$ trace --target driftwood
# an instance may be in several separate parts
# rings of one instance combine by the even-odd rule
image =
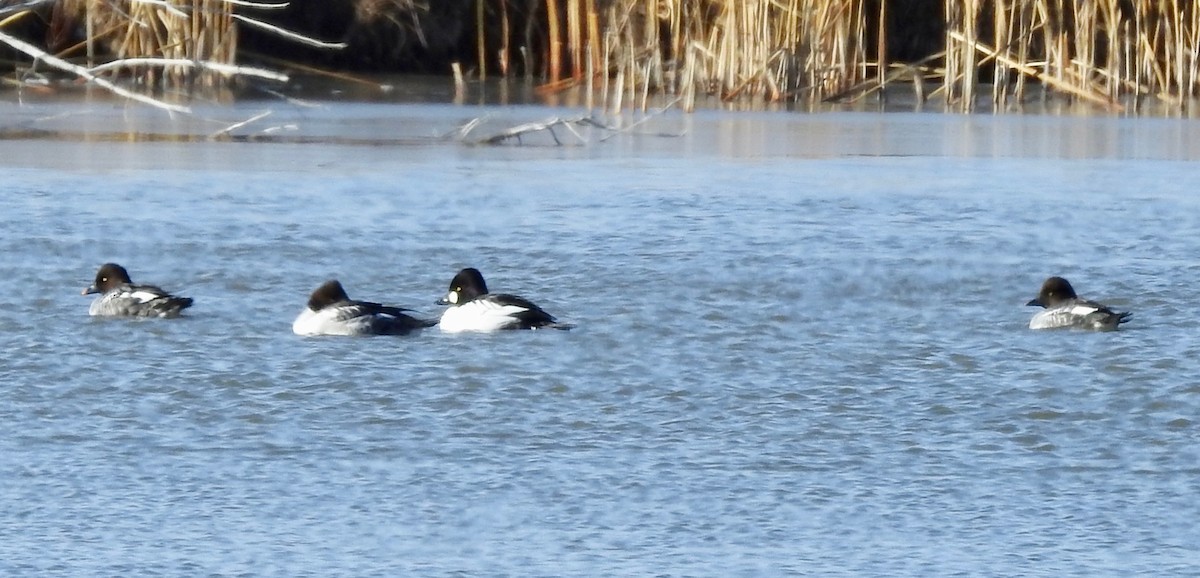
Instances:
[[[555,131],[556,127],[564,129],[576,138],[581,145],[591,142],[576,127],[597,129],[604,134],[597,141],[604,142],[618,134],[630,132],[675,105],[681,99],[677,98],[666,105],[646,115],[628,126],[620,127],[609,125],[589,115],[565,118],[561,117],[554,117],[540,121],[523,123],[478,139],[469,139],[470,133],[480,126],[484,121],[482,117],[473,119],[459,127],[452,133],[457,140],[475,145],[500,145],[514,140],[519,144],[523,144],[523,136],[544,131],[549,134],[557,146],[564,146],[564,142]]]
[[[136,92],[131,91],[98,76],[85,68],[71,63],[48,53],[31,44],[0,31],[0,41],[21,52],[33,57],[36,61],[40,61],[56,68],[73,74],[123,97],[159,108],[174,113],[190,113],[190,108],[186,106],[170,104]]]
[[[242,127],[271,115],[273,111],[269,110],[258,114],[250,118],[230,125],[220,130],[210,134],[208,137],[211,140],[229,136],[231,132]]]
[[[94,74],[127,67],[147,66],[193,68],[205,71],[210,71],[231,76],[247,76],[286,83],[290,79],[287,75],[266,69],[213,62],[196,61],[183,59],[146,58],[127,58],[103,64],[87,69]]]
[[[35,63],[44,63],[57,69],[69,73],[107,90],[119,96],[164,110],[170,113],[192,114],[189,106],[168,103],[124,88],[102,77],[104,72],[126,67],[147,66],[180,66],[212,71],[220,74],[249,76],[280,82],[288,82],[287,75],[263,69],[211,62],[202,62],[178,59],[136,58],[118,60],[91,68],[79,66],[52,55],[22,40],[0,31],[0,41],[32,57]],[[209,135],[210,140],[229,136],[231,132],[271,115],[271,110],[229,125]]]
[[[238,21],[275,34],[292,41],[309,46],[324,49],[345,49],[349,44],[342,42],[326,42],[311,38],[282,28],[271,24],[245,17],[235,13],[231,17]]]
[[[606,130],[617,130],[603,124],[588,116],[581,116],[572,118],[561,118],[555,117],[542,121],[526,123],[514,126],[474,142],[473,144],[498,145],[510,140],[515,140],[521,145],[523,135],[544,131],[550,134],[556,144],[562,147],[563,143],[555,131],[555,126],[564,128],[577,138],[582,143],[586,143],[587,139],[576,130],[575,126],[588,126]],[[469,130],[462,132],[464,138]]]
[[[270,70],[212,61],[172,58],[138,57],[121,59],[89,68],[75,64],[54,55],[30,43],[0,31],[0,44],[5,44],[33,58],[33,70],[41,63],[72,75],[122,97],[173,113],[191,114],[191,108],[185,105],[168,103],[143,93],[128,89],[104,77],[104,73],[125,68],[157,68],[188,69],[230,77],[235,76],[251,77],[282,83],[288,82],[289,76]],[[231,14],[236,21],[263,29],[295,42],[326,49],[338,49],[346,47],[345,43],[329,43],[306,37],[272,25],[238,15]],[[132,0],[137,3],[150,5],[185,20],[190,19],[190,14],[163,0]],[[262,9],[278,9],[286,7],[288,3],[267,3],[250,0],[219,0],[227,4]],[[0,15],[26,11],[31,8],[55,0],[30,0],[17,5],[0,8]],[[228,135],[231,131],[263,118],[267,114],[260,114],[210,135],[214,138]]]
[[[0,6],[0,17],[25,11],[30,10],[44,4],[51,4],[58,0],[29,0],[23,3],[4,6]]]

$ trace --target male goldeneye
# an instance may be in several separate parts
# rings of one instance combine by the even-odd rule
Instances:
[[[435,322],[412,317],[403,313],[409,309],[382,305],[378,303],[351,300],[338,280],[329,280],[313,291],[306,307],[293,322],[293,332],[299,335],[404,335],[421,328],[434,326]]]
[[[1042,285],[1037,298],[1028,302],[1027,306],[1039,306],[1046,309],[1034,315],[1029,324],[1030,329],[1074,328],[1107,331],[1116,330],[1119,324],[1128,321],[1133,314],[1129,312],[1117,312],[1101,304],[1079,298],[1070,284],[1065,278],[1055,276],[1047,279]]]
[[[83,295],[101,293],[90,305],[89,312],[90,316],[122,316],[170,318],[179,316],[181,311],[194,303],[191,298],[174,296],[154,285],[137,285],[133,284],[126,270],[120,265],[113,263],[106,263],[98,270],[93,284],[82,291]]]
[[[521,297],[505,294],[490,294],[481,273],[473,268],[464,268],[452,280],[446,297],[437,302],[442,305],[450,305],[441,316],[439,326],[445,332],[485,331],[508,329],[529,329],[546,328],[569,329],[570,325],[558,323],[555,318],[530,301]]]

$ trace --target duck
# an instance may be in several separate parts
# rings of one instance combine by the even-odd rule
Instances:
[[[446,297],[438,300],[437,304],[450,306],[441,315],[438,325],[441,330],[448,333],[469,332],[487,332],[506,330],[553,328],[562,330],[571,329],[571,325],[558,322],[556,318],[528,299],[514,295],[490,293],[482,274],[476,268],[463,268],[452,278]]]
[[[1132,312],[1118,312],[1104,305],[1078,297],[1070,282],[1063,277],[1053,276],[1044,281],[1036,298],[1028,302],[1026,306],[1037,306],[1045,308],[1033,316],[1028,326],[1033,329],[1073,328],[1100,331],[1113,331],[1132,317]]]
[[[118,317],[179,318],[183,310],[193,305],[193,298],[175,296],[154,285],[134,284],[125,268],[115,263],[104,263],[97,272],[93,284],[82,290],[82,295],[98,294],[89,307],[89,316]]]
[[[312,292],[306,306],[292,323],[293,333],[304,336],[333,335],[355,336],[366,335],[405,335],[421,329],[435,325],[435,321],[417,318],[403,313],[409,309],[350,299],[339,280],[331,279],[323,283]]]

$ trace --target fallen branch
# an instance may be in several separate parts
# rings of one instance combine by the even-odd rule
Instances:
[[[316,40],[271,24],[245,17],[238,14],[232,14],[231,17],[238,21],[273,33],[302,44],[319,48],[330,49],[341,49],[345,48],[349,45],[344,42],[333,43]]]
[[[977,41],[968,41],[965,36],[957,32],[951,32],[947,34],[953,39],[960,42],[968,43],[977,51],[1016,71],[1036,79],[1046,86],[1051,87],[1104,107],[1111,111],[1118,112],[1123,110],[1123,106],[1103,96],[1083,88],[1064,82],[1033,67],[1008,57]]]
[[[208,139],[212,140],[228,134],[237,129],[256,121],[271,115],[272,111],[268,110],[250,118],[230,125],[209,135]]]
[[[614,131],[599,140],[603,142],[622,132],[628,132],[656,117],[664,113],[682,100],[682,97],[678,97],[667,103],[661,107],[645,115],[637,121],[622,129]]]
[[[497,145],[512,139],[516,139],[518,143],[522,143],[522,135],[544,131],[549,133],[557,145],[562,146],[562,142],[554,131],[555,126],[567,127],[583,144],[588,141],[570,126],[573,125],[590,126],[608,130],[615,130],[587,116],[571,118],[551,118],[543,121],[526,123],[512,127],[478,141],[472,144]]]
[[[923,103],[925,99],[923,88],[922,68],[937,59],[943,58],[946,52],[942,51],[924,58],[914,63],[908,64],[897,63],[891,65],[892,72],[886,74],[882,81],[877,78],[864,81],[837,93],[824,98],[822,102],[847,102],[854,103],[876,92],[886,89],[887,85],[905,76],[910,76],[914,84],[914,90],[918,103]]]
[[[290,78],[284,74],[260,68],[250,67],[206,61],[197,61],[185,59],[145,58],[128,58],[107,63],[93,67],[88,70],[94,74],[124,67],[145,66],[192,68],[220,73],[229,76],[237,75],[254,77],[281,82],[287,82]]]
[[[42,4],[51,4],[57,0],[30,0],[20,4],[5,6],[0,6],[0,16],[19,12],[28,11]]]
[[[483,123],[486,117],[477,117],[460,126],[453,131],[443,134],[440,138],[445,139],[449,139],[453,136],[454,140],[465,141],[469,133],[481,124]]]
[[[94,74],[87,69],[76,65],[52,55],[24,41],[0,31],[0,41],[11,47],[51,66],[73,74],[125,98],[153,106],[171,112],[190,114],[190,108],[185,106],[166,103],[142,94],[127,90]]]
[[[226,3],[235,6],[248,7],[258,9],[264,9],[268,10],[275,9],[282,9],[287,8],[290,4],[289,2],[273,3],[262,3],[243,0],[222,0]]]
[[[455,135],[459,141],[466,141],[470,144],[491,145],[498,145],[510,140],[516,140],[519,144],[523,144],[522,136],[547,131],[557,146],[564,146],[564,142],[555,131],[556,127],[565,129],[583,144],[587,144],[590,140],[577,129],[583,126],[598,129],[605,134],[597,142],[604,142],[618,134],[630,132],[674,106],[682,98],[677,98],[646,115],[630,125],[618,128],[604,123],[591,116],[582,116],[567,118],[555,117],[541,121],[523,123],[475,141],[467,141],[468,134],[483,123],[483,118],[475,118],[461,126],[450,134]],[[679,136],[677,135],[658,135],[662,136]]]

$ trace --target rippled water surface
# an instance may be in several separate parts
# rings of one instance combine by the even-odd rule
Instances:
[[[308,142],[176,143],[33,139],[0,142],[0,292],[0,466],[0,572],[7,575],[490,576],[1191,576],[1200,568],[1200,306],[1200,169],[1194,162],[1200,130],[1189,121],[839,114],[818,116],[702,113],[592,145],[475,147],[432,139],[360,144]],[[431,317],[455,270],[480,267],[494,290],[526,295],[576,330],[451,336],[433,330],[405,338],[301,338],[290,334],[291,321],[319,282],[337,276],[353,297],[403,305]],[[135,277],[196,299],[183,320],[91,320],[81,291],[104,261],[122,262]],[[473,116],[554,113],[379,105],[307,111],[295,122],[318,133],[341,121],[347,131],[433,135]],[[1085,295],[1135,313],[1120,333],[1031,332],[1027,302],[1053,273],[1066,276]]]

